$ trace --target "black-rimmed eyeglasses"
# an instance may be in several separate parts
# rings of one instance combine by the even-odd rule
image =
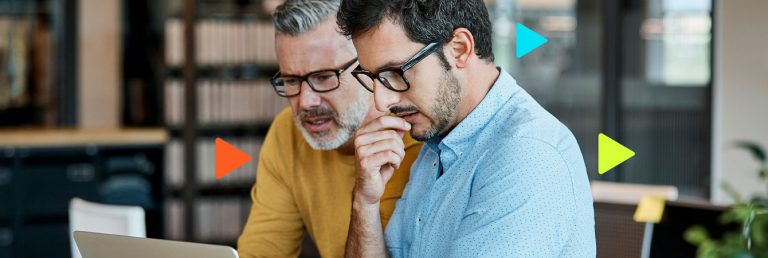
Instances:
[[[437,49],[439,49],[440,44],[436,43],[430,43],[413,56],[400,67],[387,67],[381,69],[376,73],[360,69],[359,67],[351,72],[361,85],[362,84],[369,92],[374,92],[374,80],[377,80],[387,88],[396,92],[406,92],[410,87],[409,81],[405,78],[404,73]]]
[[[271,80],[271,84],[278,95],[284,97],[291,97],[299,95],[301,90],[301,85],[305,80],[312,90],[319,93],[328,92],[337,89],[340,85],[339,76],[357,62],[357,58],[355,58],[338,69],[328,69],[315,71],[303,76],[283,75],[279,72],[274,75]]]

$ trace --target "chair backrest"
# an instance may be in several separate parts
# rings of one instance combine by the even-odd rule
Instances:
[[[620,183],[597,181],[592,181],[591,184],[592,195],[595,202],[602,202],[623,204],[636,205],[643,196],[652,195],[662,197],[666,200],[673,201],[678,199],[678,190],[675,186],[659,185],[650,185],[638,184]]]
[[[69,218],[71,249],[73,258],[81,258],[80,252],[75,244],[72,233],[76,230],[123,235],[138,237],[146,237],[145,214],[144,210],[140,207],[136,206],[110,205],[89,202],[78,198],[74,198],[70,201],[69,210]]]
[[[634,221],[633,217],[637,204],[642,197],[648,195],[659,196],[671,201],[678,199],[678,189],[673,186],[663,186],[619,183],[594,181],[591,183],[595,212],[595,227],[597,243],[597,257],[641,257],[645,225]]]

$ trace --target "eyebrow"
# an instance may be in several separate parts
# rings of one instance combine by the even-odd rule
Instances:
[[[329,68],[325,69],[321,69],[310,71],[307,73],[303,75],[298,75],[294,74],[284,73],[281,71],[280,72],[281,76],[296,77],[303,77],[308,75],[309,74],[314,73],[320,71],[335,70],[337,69],[332,68]]]
[[[309,74],[321,71],[336,70],[338,69],[336,68],[326,68],[322,69],[319,69],[310,71],[303,75],[298,75],[294,74],[284,73],[281,71],[279,71],[281,76],[296,77],[303,77],[308,75]],[[341,65],[344,65],[349,64],[347,63],[343,64]],[[341,69],[343,69],[342,67]]]

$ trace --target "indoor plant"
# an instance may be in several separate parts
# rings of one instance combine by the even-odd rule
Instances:
[[[730,195],[735,204],[728,209],[720,218],[720,222],[724,224],[734,223],[740,225],[740,230],[725,233],[720,239],[712,239],[707,230],[701,225],[691,226],[685,233],[685,240],[697,246],[697,256],[701,258],[737,257],[742,258],[768,258],[768,215],[768,192],[756,195],[745,202],[732,186],[724,182],[721,187]],[[758,179],[768,186],[768,159],[764,150],[758,144],[747,142],[740,142],[735,146],[748,150],[759,163],[757,175]]]

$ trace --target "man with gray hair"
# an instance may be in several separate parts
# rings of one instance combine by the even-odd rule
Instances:
[[[350,39],[339,33],[335,17],[340,1],[306,0],[288,0],[276,9],[274,17],[276,48],[279,72],[270,80],[278,96],[286,98],[291,105],[275,118],[265,139],[259,158],[257,177],[252,193],[253,204],[247,222],[238,242],[238,251],[241,257],[298,257],[306,232],[311,236],[323,257],[343,257],[351,214],[352,194],[355,183],[355,161],[354,134],[359,126],[387,114],[372,107],[373,95],[358,85],[350,73],[357,65],[356,51]],[[404,159],[383,189],[379,215],[382,228],[386,225],[409,177],[409,169],[422,146],[405,132],[388,131],[381,134],[380,139],[397,139],[396,143],[403,148],[397,154]]]

